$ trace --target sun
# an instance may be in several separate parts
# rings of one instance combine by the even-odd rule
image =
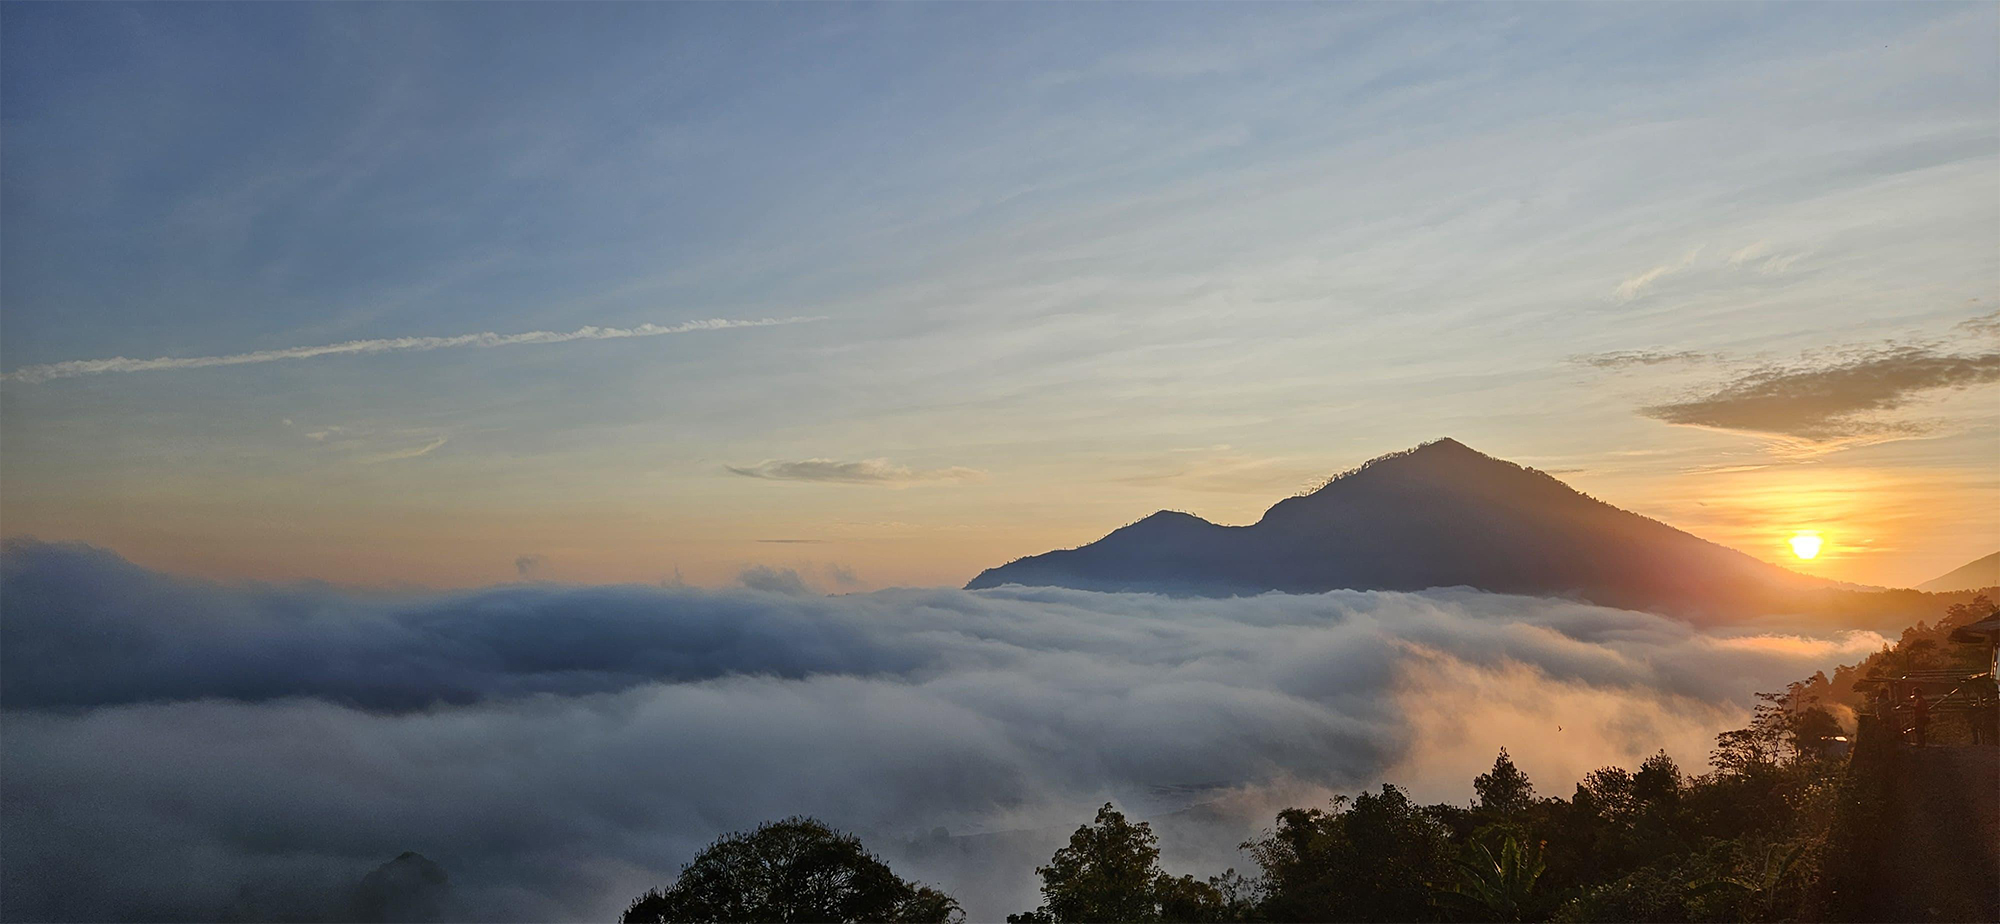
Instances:
[[[1792,536],[1789,541],[1793,551],[1798,558],[1807,560],[1815,558],[1819,554],[1822,544],[1822,537],[1815,531],[1801,531]]]

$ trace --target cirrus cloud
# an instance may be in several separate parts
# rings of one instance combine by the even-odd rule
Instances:
[[[1653,350],[1625,350],[1573,356],[1570,361],[1580,364],[1602,369],[1622,369],[1637,366],[1651,366],[1675,363],[1692,363],[1710,359],[1710,354],[1688,350],[1675,351]]]
[[[896,464],[885,458],[846,461],[824,458],[812,458],[798,461],[766,460],[747,466],[727,465],[726,469],[735,474],[760,479],[858,484],[881,484],[896,485],[932,481],[962,481],[982,479],[986,473],[981,470],[958,466],[922,470]]]
[[[67,361],[23,367],[0,375],[0,381],[38,383],[56,379],[98,374],[180,370],[265,363],[343,355],[360,355],[404,351],[426,351],[465,347],[486,348],[651,337],[694,332],[808,323],[826,319],[820,316],[740,320],[715,318],[664,325],[648,323],[629,328],[586,326],[573,331],[534,331],[505,335],[487,332],[451,336],[428,336],[357,340],[321,345],[284,348],[223,355],[137,359],[120,356],[106,359]]]

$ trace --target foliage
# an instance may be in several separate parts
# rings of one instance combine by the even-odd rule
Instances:
[[[1758,864],[1744,874],[1719,876],[1689,885],[1688,892],[1693,896],[1726,895],[1734,899],[1739,919],[1757,921],[1770,920],[1782,885],[1795,870],[1808,845],[1800,842],[1771,844],[1766,847]]]
[[[956,901],[939,891],[901,880],[888,866],[864,849],[858,839],[810,818],[796,817],[762,825],[752,832],[725,835],[699,853],[667,890],[651,890],[633,902],[621,920],[628,922],[846,922],[946,922],[962,917]]]
[[[1071,924],[1077,922],[1227,921],[1247,906],[1244,882],[1231,871],[1204,883],[1191,876],[1172,877],[1159,867],[1157,839],[1146,822],[1132,823],[1109,802],[1099,809],[1092,825],[1080,826],[1046,866],[1037,868],[1045,904],[1033,911],[1008,916],[1009,924]]]
[[[1427,920],[1436,918],[1430,894],[1452,878],[1449,830],[1430,812],[1411,801],[1403,791],[1386,783],[1378,793],[1363,793],[1352,800],[1335,799],[1330,809],[1287,809],[1278,815],[1276,827],[1262,838],[1244,845],[1263,870],[1263,918],[1276,921]]]
[[[1524,844],[1512,834],[1501,833],[1494,837],[1474,840],[1465,846],[1456,862],[1459,877],[1453,887],[1438,894],[1442,903],[1482,921],[1516,922],[1542,919],[1546,910],[1546,890],[1538,892],[1536,888],[1546,868],[1540,843]]]
[[[1863,737],[1850,764],[1841,722],[1858,700],[1853,681],[1873,673],[1957,665],[1965,647],[1942,643],[1953,627],[1986,617],[1992,605],[1983,598],[1953,607],[1936,626],[1913,626],[1896,645],[1855,664],[1760,695],[1747,727],[1719,734],[1708,774],[1690,775],[1662,750],[1631,770],[1610,766],[1587,773],[1570,798],[1542,798],[1505,749],[1473,783],[1475,801],[1466,805],[1419,805],[1393,784],[1314,808],[1283,808],[1263,835],[1242,845],[1258,868],[1249,878],[1232,871],[1206,880],[1163,872],[1153,831],[1107,804],[1038,870],[1044,903],[1009,922],[1488,921],[1752,921],[1856,919],[1880,890],[1873,858],[1887,809],[1883,750],[1894,741]],[[943,921],[958,914],[950,897],[899,880],[852,839],[809,820],[795,819],[720,840],[690,864],[673,888],[637,901],[626,920]]]
[[[1474,787],[1478,809],[1486,812],[1503,816],[1517,816],[1527,811],[1533,804],[1535,796],[1534,788],[1528,777],[1515,766],[1504,746],[1499,752],[1492,770],[1475,778]]]

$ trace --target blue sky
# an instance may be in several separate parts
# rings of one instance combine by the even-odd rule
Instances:
[[[1243,523],[1275,499],[1365,458],[1442,435],[1553,472],[1597,496],[1771,558],[1797,528],[1827,532],[1822,574],[1881,583],[1917,583],[2000,546],[2000,523],[1961,511],[2000,509],[1992,311],[2000,294],[2000,16],[1991,5],[711,5],[6,5],[0,24],[0,428],[6,533],[100,542],[154,566],[219,575],[455,585],[516,578],[727,581],[754,564],[883,584],[955,583],[1000,560],[1084,541],[1163,506]],[[21,370],[84,359],[226,356],[373,339],[669,325],[708,319],[806,321],[638,338],[390,351],[25,381]],[[1747,405],[1775,375],[1782,406]]]

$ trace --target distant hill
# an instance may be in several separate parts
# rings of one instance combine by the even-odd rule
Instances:
[[[1941,612],[1944,604],[1907,590],[1892,598],[1793,572],[1584,495],[1542,472],[1481,454],[1452,439],[1443,439],[1379,458],[1333,479],[1312,493],[1281,500],[1252,526],[1221,526],[1185,513],[1162,511],[1079,548],[1031,556],[980,573],[967,589],[1016,584],[1222,597],[1271,591],[1314,593],[1336,589],[1411,590],[1462,585],[1493,592],[1574,597],[1605,605],[1669,613],[1704,622],[1762,613],[1839,611],[1855,622],[1902,625],[1907,613]]]
[[[1932,592],[1968,591],[2000,586],[2000,552],[1995,552],[1967,564],[1944,575],[1919,585],[1918,590]]]

